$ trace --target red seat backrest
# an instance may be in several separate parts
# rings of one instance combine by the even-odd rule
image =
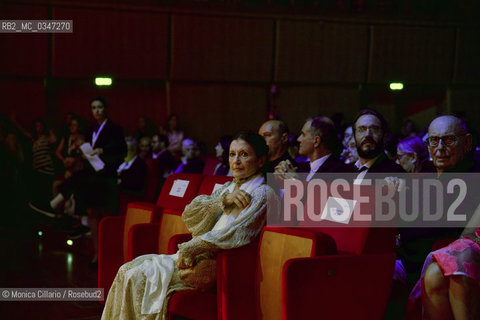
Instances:
[[[173,173],[169,175],[164,184],[156,203],[159,207],[171,209],[181,213],[187,204],[189,204],[193,198],[197,195],[198,189],[203,178],[203,175],[199,174]]]
[[[214,156],[206,156],[204,159],[205,165],[202,173],[205,175],[213,175],[216,167],[217,165],[220,161]]]
[[[211,195],[214,190],[220,185],[226,184],[225,183],[233,180],[233,177],[223,176],[213,176],[209,175],[211,176],[204,176],[202,182],[198,191],[198,195]]]
[[[375,211],[375,186],[361,186],[361,196],[369,196],[369,202],[360,204],[358,202],[355,206],[353,214],[348,224],[343,224],[330,221],[318,221],[312,222],[307,215],[308,206],[305,203],[304,220],[299,222],[299,227],[310,228],[318,232],[327,234],[334,239],[339,252],[351,253],[353,254],[390,252],[394,249],[395,241],[395,228],[387,228],[371,227],[369,222],[359,222],[354,220],[357,214],[366,215],[373,215]],[[315,208],[324,209],[328,198],[331,194],[329,189],[327,199],[315,196]],[[353,191],[345,194],[344,199],[353,199]]]

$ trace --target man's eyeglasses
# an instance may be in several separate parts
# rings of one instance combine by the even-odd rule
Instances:
[[[382,127],[373,125],[371,126],[359,126],[355,129],[357,133],[364,134],[368,131],[366,130],[370,130],[371,133],[376,134],[380,133],[382,129],[380,128]]]
[[[447,135],[445,136],[440,137],[438,136],[432,136],[427,138],[427,142],[428,146],[432,147],[436,147],[439,145],[440,139],[444,145],[449,146],[455,145],[457,143],[459,135],[458,137],[454,135]],[[463,136],[465,135],[460,135]]]

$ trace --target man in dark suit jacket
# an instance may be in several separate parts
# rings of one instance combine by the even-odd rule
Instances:
[[[283,174],[283,178],[295,178],[295,172],[304,173],[308,173],[306,180],[310,181],[316,173],[352,172],[355,171],[353,167],[344,163],[340,160],[332,156],[332,151],[338,142],[334,124],[332,120],[324,116],[318,116],[307,119],[302,129],[301,135],[299,136],[298,141],[300,143],[299,154],[308,157],[310,161],[307,163],[299,163],[296,169],[292,163],[285,161],[281,162],[276,168],[274,172]]]
[[[387,125],[382,115],[376,111],[371,109],[365,109],[358,114],[353,125],[354,137],[359,158],[355,165],[360,172],[358,179],[363,179],[371,173],[400,173],[405,172],[400,166],[386,156],[384,149],[384,143],[385,135],[387,132]]]

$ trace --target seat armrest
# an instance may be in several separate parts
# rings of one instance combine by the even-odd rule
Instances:
[[[256,313],[255,286],[256,263],[258,251],[258,243],[254,242],[242,247],[223,251],[217,256],[217,293],[218,319],[240,320],[241,319],[255,319]]]
[[[309,319],[316,318],[320,313],[324,319],[383,319],[390,294],[395,263],[395,253],[380,253],[382,254],[344,255],[335,255],[305,258],[291,259],[284,265],[282,275],[282,304],[284,319]]]
[[[99,224],[98,241],[98,288],[105,288],[105,293],[108,293],[108,291],[119,267],[123,264],[123,249],[122,245],[123,239],[124,217],[110,216],[102,219]]]
[[[159,223],[144,223],[142,224],[137,224],[131,227],[128,235],[127,260],[130,261],[139,256],[147,254],[158,254],[158,245]]]
[[[185,242],[190,241],[192,238],[192,234],[190,233],[184,233],[182,234],[177,234],[171,237],[168,244],[168,254],[175,254],[178,250],[178,245]]]

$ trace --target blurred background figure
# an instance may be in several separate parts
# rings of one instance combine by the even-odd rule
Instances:
[[[184,138],[184,132],[179,129],[178,124],[178,120],[176,115],[173,114],[168,117],[166,128],[166,131],[169,143],[168,147],[171,153],[175,156],[181,156],[182,152],[182,142]]]
[[[139,157],[145,161],[147,161],[147,159],[152,158],[151,145],[151,139],[149,136],[145,136],[139,139],[138,152]]]
[[[358,159],[358,156],[355,142],[353,134],[353,130],[352,126],[348,126],[345,130],[344,132],[344,136],[342,142],[342,144],[344,148],[341,154],[340,159],[344,161],[345,164],[355,163]]]
[[[140,116],[138,120],[138,127],[136,131],[132,134],[132,137],[139,141],[144,137],[150,137],[156,133],[155,126],[153,122],[148,118],[144,116]]]
[[[232,140],[232,136],[222,136],[219,141],[215,148],[216,154],[217,159],[220,161],[215,168],[213,175],[231,176],[229,164],[229,152],[230,144]]]
[[[143,193],[147,174],[147,165],[143,158],[137,153],[138,143],[136,139],[130,136],[125,138],[126,146],[127,144],[127,155],[125,158],[123,163],[119,166],[117,170],[119,187],[121,192],[125,194],[141,195]]]
[[[204,166],[203,160],[199,157],[199,153],[198,146],[194,140],[190,139],[185,139],[182,143],[182,151],[183,155],[181,159],[181,164],[176,168],[175,173],[202,173]]]
[[[397,158],[396,162],[407,172],[411,173],[420,172],[434,172],[434,168],[432,163],[428,160],[429,156],[428,151],[426,146],[420,138],[416,136],[411,136],[413,137],[406,138],[400,141],[397,146]]]
[[[268,146],[269,150],[268,156],[270,164],[269,171],[273,172],[278,164],[283,161],[288,160],[292,163],[293,166],[297,166],[295,160],[290,156],[288,152],[288,148],[289,130],[287,126],[283,121],[279,120],[270,120],[264,123],[263,123],[258,132],[265,140]]]
[[[31,185],[31,189],[29,207],[34,208],[40,204],[43,200],[52,198],[52,187],[55,173],[52,155],[52,147],[56,141],[56,137],[53,132],[53,130],[47,131],[45,124],[42,120],[38,119],[34,121],[32,140],[33,142],[32,147],[33,167]],[[50,217],[54,217],[56,215],[51,213]]]
[[[417,131],[415,123],[412,120],[408,119],[403,123],[401,130],[402,137],[406,138],[411,137],[417,136]]]

